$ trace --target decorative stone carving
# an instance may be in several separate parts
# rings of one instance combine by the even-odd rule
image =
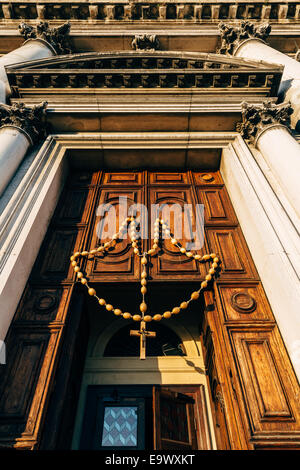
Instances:
[[[132,48],[136,50],[146,50],[151,51],[158,50],[159,48],[159,41],[156,35],[151,35],[145,34],[143,35],[135,35],[135,36],[131,44]]]
[[[0,127],[13,126],[22,129],[30,139],[32,143],[37,143],[41,138],[45,138],[47,135],[47,126],[45,118],[46,113],[47,101],[32,107],[26,107],[24,103],[15,103],[11,106],[0,103]]]
[[[293,112],[293,109],[290,104],[275,105],[271,101],[267,101],[262,104],[262,107],[250,105],[244,101],[242,104],[242,122],[237,123],[236,130],[241,134],[243,138],[248,140],[252,143],[255,143],[260,133],[268,127],[273,127],[275,124],[285,126],[290,130],[291,119],[290,117]]]
[[[29,25],[23,22],[19,26],[19,31],[22,36],[27,40],[32,39],[41,39],[47,42],[55,51],[58,55],[71,53],[68,34],[70,30],[70,24],[68,21],[61,26],[56,28],[50,28],[47,22],[42,21],[35,26]]]
[[[259,39],[265,41],[269,35],[271,31],[271,27],[268,23],[257,25],[249,21],[242,21],[239,27],[231,26],[223,22],[219,23],[219,27],[221,38],[221,46],[217,52],[220,54],[228,54],[233,55],[234,49],[243,41],[247,39]]]

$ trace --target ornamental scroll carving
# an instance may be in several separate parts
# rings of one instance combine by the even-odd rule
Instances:
[[[11,106],[0,103],[0,126],[3,127],[11,126],[19,128],[23,130],[31,140],[31,144],[37,143],[41,138],[45,138],[47,135],[46,113],[47,101],[32,107],[28,107],[23,103],[15,103]]]
[[[25,23],[24,22],[19,25],[19,31],[22,36],[27,40],[32,39],[41,39],[49,43],[58,55],[71,53],[71,50],[68,36],[70,29],[70,24],[68,21],[61,26],[56,28],[50,28],[48,23],[41,21],[36,26],[32,26]]]
[[[249,21],[242,21],[239,27],[231,26],[223,22],[219,23],[219,27],[221,38],[221,46],[216,53],[223,54],[227,54],[232,55],[236,47],[243,41],[247,39],[259,39],[265,41],[268,37],[271,31],[271,26],[267,23],[257,25]]]
[[[267,127],[273,126],[277,124],[285,126],[290,130],[291,119],[290,117],[293,112],[293,109],[290,104],[275,105],[271,101],[267,101],[262,104],[262,107],[250,105],[246,102],[242,102],[242,121],[236,124],[236,129],[243,138],[255,144],[257,139],[262,131]]]
[[[160,46],[159,40],[158,39],[156,35],[151,35],[146,34],[142,35],[135,35],[135,36],[131,44],[132,48],[135,50],[144,50],[151,51],[158,50]]]

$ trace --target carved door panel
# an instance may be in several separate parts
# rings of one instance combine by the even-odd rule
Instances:
[[[197,211],[191,187],[175,187],[167,188],[163,187],[151,187],[149,190],[149,203],[153,209],[155,205],[157,209],[152,219],[153,221],[158,214],[162,216],[170,229],[172,235],[178,240],[179,244],[185,247],[190,243],[198,242],[201,248],[197,250],[200,254],[206,252],[207,246],[203,236],[202,238],[203,229],[200,209]],[[178,248],[172,244],[170,238],[163,240],[159,257],[154,258],[151,273],[152,278],[166,278],[169,276],[173,278],[182,278],[195,279],[199,280],[199,276],[204,277],[207,271],[207,267],[203,264],[197,263],[194,259],[190,259],[180,252]],[[151,246],[153,243],[153,238],[151,238]]]
[[[127,216],[125,206],[129,209],[134,205],[142,204],[143,196],[142,190],[137,188],[129,189],[102,187],[100,190],[96,213],[93,220],[93,228],[90,250],[110,240],[114,234],[119,231],[120,226]],[[87,273],[91,280],[97,281],[99,279],[104,280],[105,278],[118,280],[127,279],[138,279],[140,267],[137,258],[133,253],[128,233],[124,238],[117,243],[115,247],[104,254],[99,254],[98,256],[88,260],[86,269]],[[117,179],[112,179],[114,185]],[[107,180],[109,175],[105,175]]]

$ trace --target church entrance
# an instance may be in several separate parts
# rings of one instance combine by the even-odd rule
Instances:
[[[6,339],[8,362],[0,384],[0,412],[2,423],[1,445],[31,449],[42,449],[120,447],[121,435],[112,435],[119,418],[129,432],[121,438],[127,443],[149,448],[232,449],[298,448],[300,440],[299,416],[300,412],[297,401],[298,385],[274,317],[219,171],[155,171],[71,171]],[[127,206],[142,204],[148,208],[147,217],[151,220],[151,205],[190,207],[188,230],[183,232],[178,242],[185,247],[200,220],[204,225],[203,244],[196,250],[201,256],[213,252],[221,259],[221,269],[214,283],[210,281],[197,300],[171,318],[160,318],[162,313],[188,299],[208,274],[209,266],[180,250],[168,239],[163,240],[149,267],[146,294],[150,313],[159,315],[158,322],[152,320],[146,327],[157,336],[146,337],[146,359],[141,361],[139,338],[131,335],[129,330],[138,330],[139,323],[114,314],[88,295],[86,287],[77,278],[69,259],[74,252],[89,251],[111,237],[107,232],[108,212],[102,214],[98,207],[108,206],[115,209],[116,223],[123,220],[120,202],[126,200]],[[85,258],[80,268],[99,297],[132,314],[140,303],[141,264],[126,237],[105,253]],[[141,240],[141,252],[148,251],[155,241],[152,232]],[[170,218],[170,231],[181,225],[177,216]],[[198,206],[204,204],[204,217],[198,216]],[[89,426],[91,415],[94,425]]]

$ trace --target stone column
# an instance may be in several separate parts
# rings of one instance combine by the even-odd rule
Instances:
[[[47,102],[41,104],[33,107],[27,107],[22,103],[14,104],[10,106],[4,104],[0,104],[0,190],[0,197],[23,159],[29,147],[38,142],[40,138],[46,137],[46,130],[45,117]]]
[[[272,30],[269,24],[255,25],[248,21],[242,21],[239,27],[229,26],[224,23],[220,23],[219,27],[221,35],[221,46],[218,52],[222,54],[227,54],[242,58],[246,58],[284,65],[283,75],[279,91],[279,96],[281,101],[290,101],[294,111],[291,120],[293,126],[295,127],[300,119],[300,63],[296,60],[274,49],[266,44],[265,41]]]
[[[242,103],[242,122],[238,123],[237,130],[241,133],[242,137],[250,142],[259,150],[275,179],[278,191],[281,189],[300,220],[300,193],[299,186],[300,164],[300,146],[293,137],[290,132],[290,117],[293,111],[292,107],[289,104],[275,105],[270,101],[266,101],[262,106],[253,106],[246,103]],[[276,191],[276,187],[272,189]]]
[[[56,55],[69,53],[71,52],[68,41],[68,35],[70,28],[69,22],[57,28],[50,28],[47,22],[41,22],[36,26],[29,26],[23,22],[19,27],[20,34],[25,38],[24,44],[19,48],[5,55],[0,58],[0,102],[5,103],[7,97],[10,93],[10,89],[5,70],[5,66],[28,61],[42,59]]]

